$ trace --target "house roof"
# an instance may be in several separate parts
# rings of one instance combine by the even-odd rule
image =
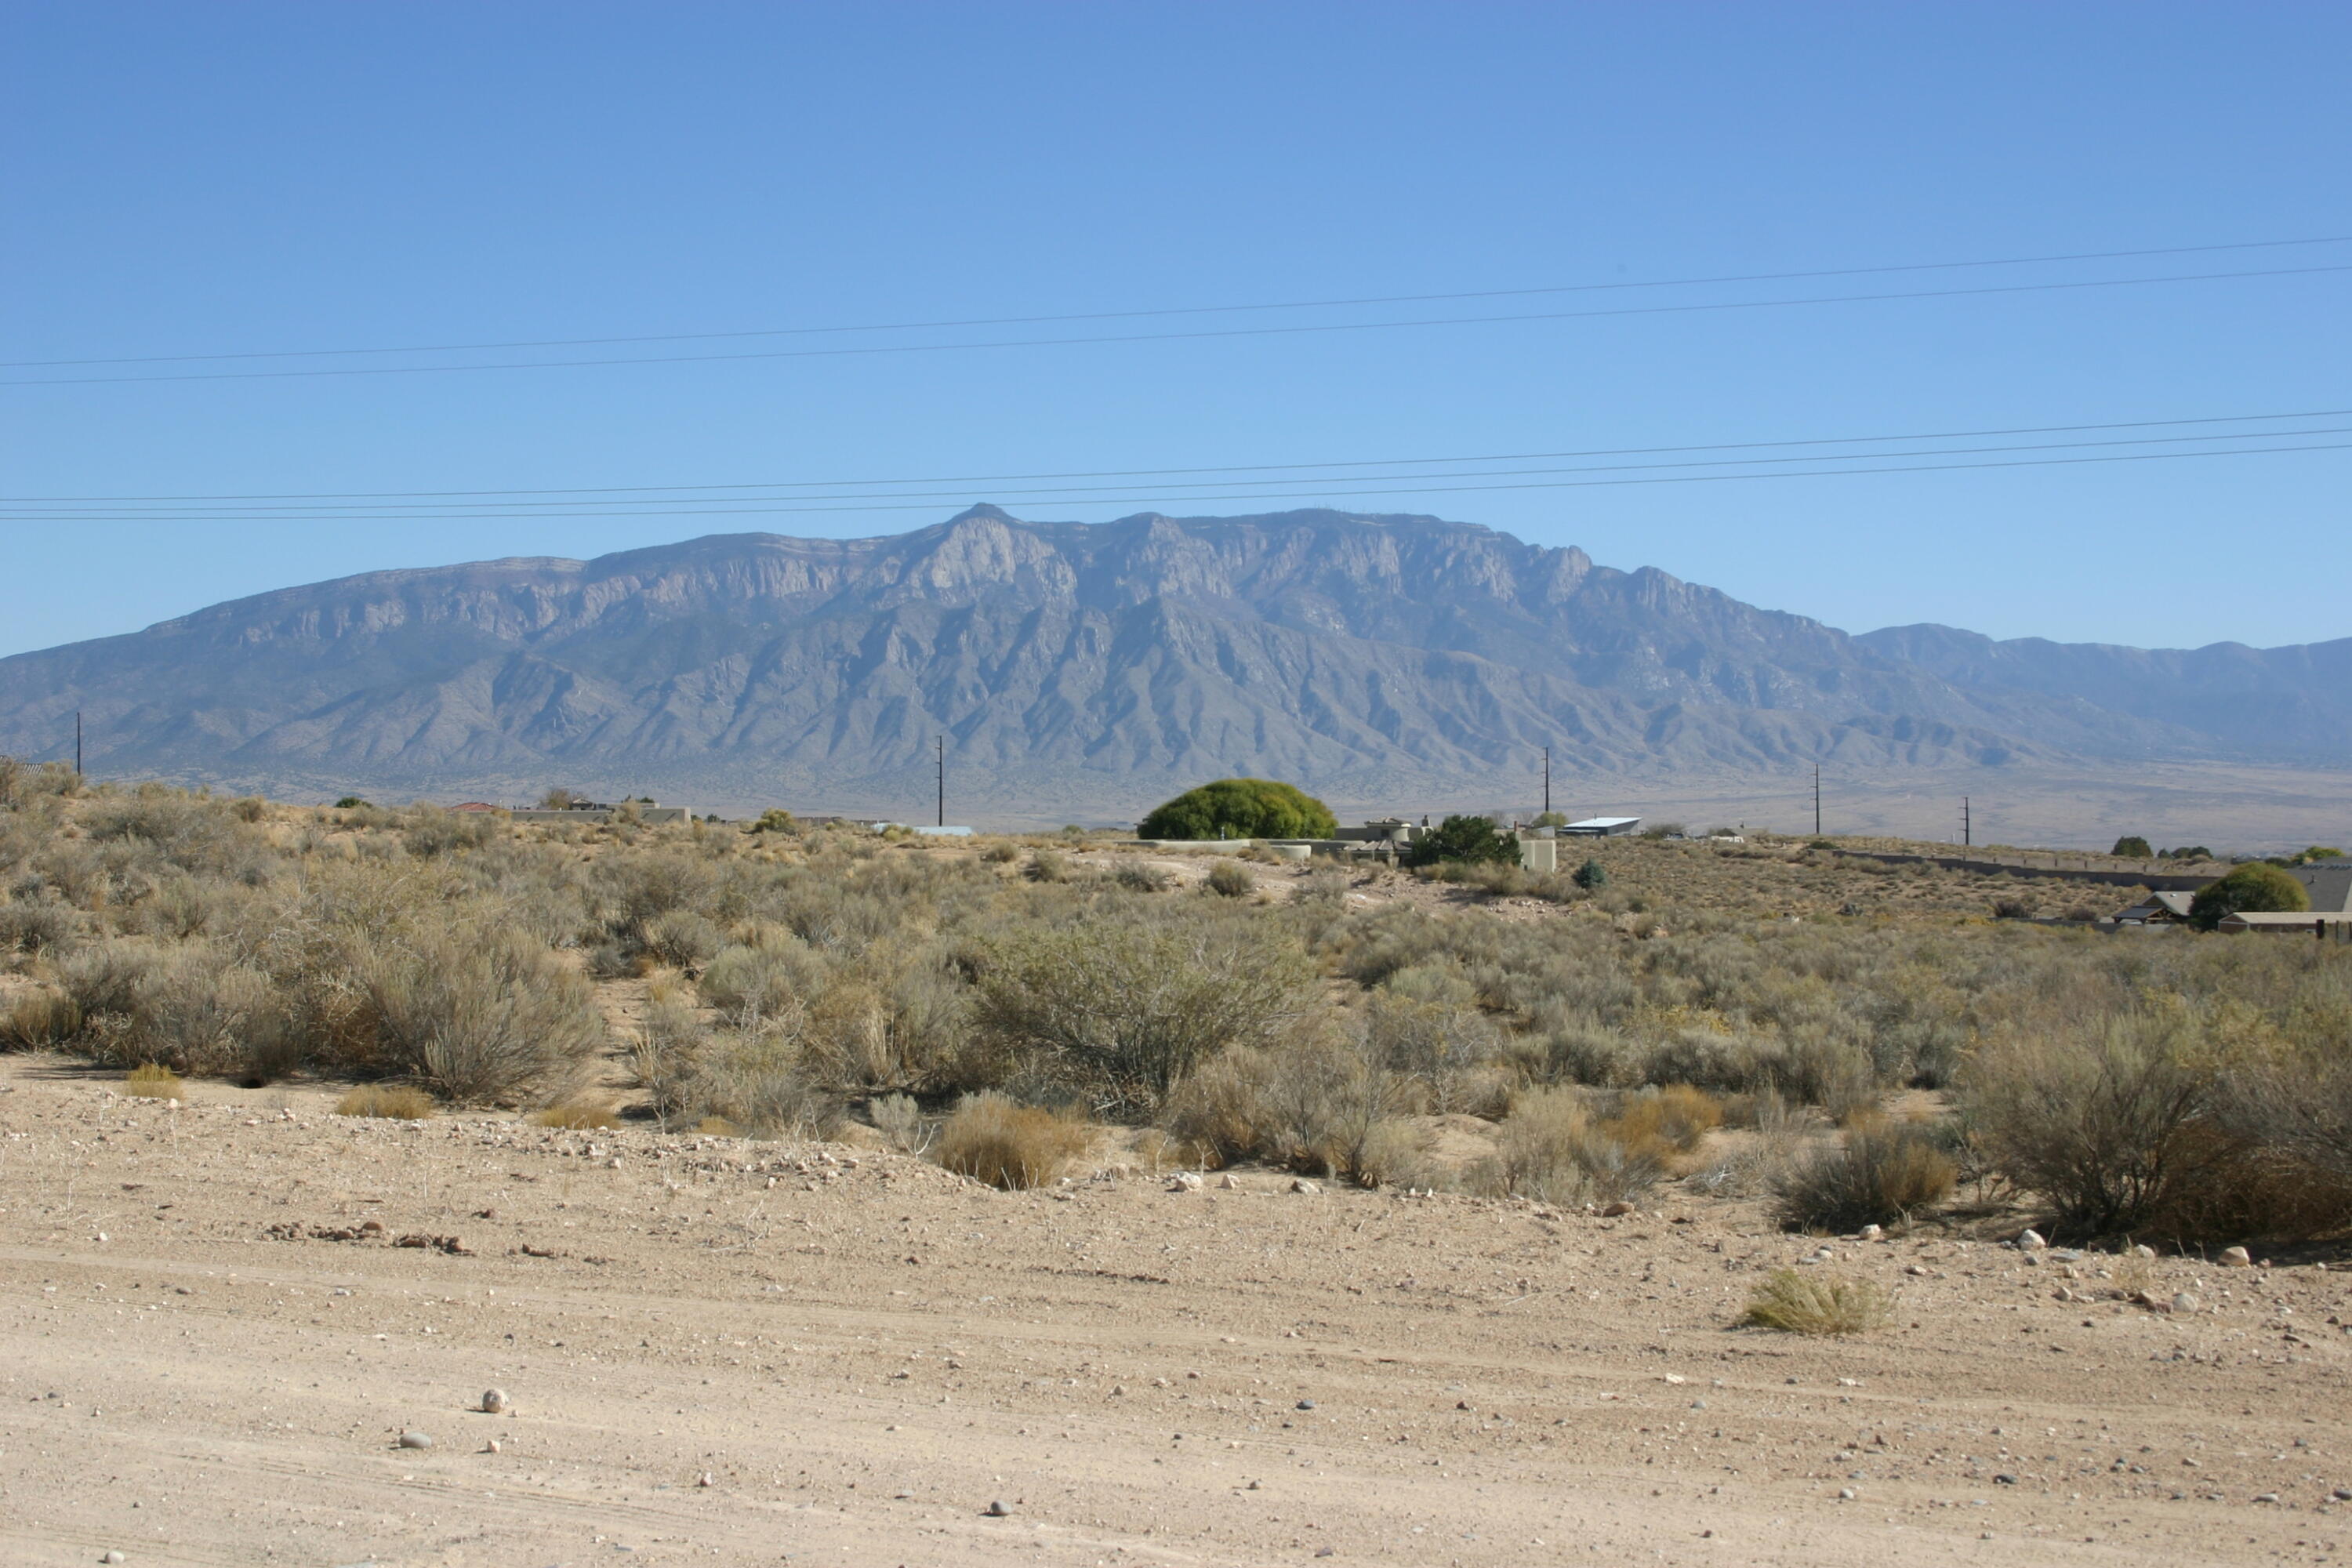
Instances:
[[[2286,868],[2305,886],[2314,911],[2336,912],[2352,911],[2352,863],[2324,861]]]

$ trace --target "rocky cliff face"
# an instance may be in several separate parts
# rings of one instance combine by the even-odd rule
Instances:
[[[2219,742],[2148,701],[2133,707],[2062,679],[2012,679],[2000,658],[1902,632],[1859,638],[1647,569],[1625,573],[1465,523],[1309,511],[1232,519],[1132,518],[1102,526],[1028,523],[981,506],[940,525],[894,538],[845,541],[723,535],[583,561],[525,559],[362,575],[218,605],[136,634],[0,660],[0,751],[53,756],[80,708],[97,770],[283,791],[520,795],[559,782],[596,790],[640,789],[735,807],[765,802],[885,810],[924,796],[932,736],[944,733],[964,810],[1113,816],[1200,779],[1237,771],[1274,774],[1352,799],[1524,795],[1541,744],[1567,776],[1790,770],[1827,757],[1853,766],[1912,767],[2076,755],[2210,754]]]

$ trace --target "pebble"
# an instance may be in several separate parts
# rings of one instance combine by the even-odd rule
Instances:
[[[1302,1177],[1294,1179],[1290,1189],[1293,1193],[1311,1195],[1319,1194],[1322,1190],[1318,1184],[1306,1178]]]
[[[1196,1192],[1202,1190],[1204,1184],[1202,1177],[1198,1173],[1191,1172],[1181,1172],[1176,1173],[1170,1183],[1169,1190],[1174,1192]]]
[[[2200,1299],[2191,1292],[2183,1291],[2175,1295],[2170,1301],[2170,1310],[2176,1312],[2191,1313],[2198,1311],[2201,1305]]]
[[[1850,1488],[1841,1488],[1838,1496],[1841,1500],[1853,1500],[1857,1496],[1856,1489]]]
[[[479,1403],[480,1411],[487,1414],[499,1415],[507,1413],[511,1408],[509,1397],[504,1390],[493,1387],[484,1391]]]
[[[500,1441],[496,1438],[491,1438],[485,1445],[481,1452],[490,1454],[497,1454],[502,1451]]]
[[[1311,1399],[1300,1399],[1297,1404],[1295,1408],[1301,1411],[1310,1411],[1316,1408],[1316,1402]]]
[[[715,1475],[711,1472],[702,1472],[698,1477],[696,1483],[698,1488],[708,1489],[715,1486]]]
[[[1616,1217],[1633,1214],[1635,1206],[1629,1202],[1619,1200],[1611,1203],[1601,1208],[1599,1213],[1601,1217]]]
[[[1234,1174],[1229,1172],[1222,1175],[1217,1184],[1221,1190],[1233,1191],[1241,1190],[1242,1184]]]
[[[406,1430],[400,1434],[396,1446],[403,1448],[424,1449],[434,1447],[434,1439],[428,1435],[419,1430]]]
[[[126,1562],[125,1554],[118,1550],[110,1550],[101,1554],[100,1560],[102,1563],[118,1564]]]
[[[2352,1501],[2352,1488],[2339,1487],[2333,1489],[2331,1496],[2334,1500],[2342,1501]]]
[[[2249,1267],[2252,1262],[2248,1250],[2242,1246],[2233,1246],[2223,1250],[2218,1259],[2222,1267],[2236,1268]]]
[[[1881,1226],[1874,1224],[1864,1226],[1858,1234],[1858,1238],[1863,1241],[1874,1242],[1883,1238],[1885,1233]]]
[[[2155,1249],[2144,1244],[2137,1244],[2132,1249],[2131,1255],[2137,1258],[2151,1259],[2157,1256]]]
[[[2022,1251],[2037,1251],[2048,1247],[2047,1239],[2035,1230],[2027,1228],[2016,1239],[2016,1247]]]
[[[2274,1504],[2280,1502],[2280,1495],[2275,1492],[2263,1492],[2255,1495],[2252,1500],[2257,1503]]]
[[[982,1511],[987,1517],[1003,1518],[1011,1516],[1013,1510],[1001,1500],[992,1500]]]

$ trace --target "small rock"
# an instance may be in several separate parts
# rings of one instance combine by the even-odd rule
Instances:
[[[2254,1495],[2252,1500],[2256,1503],[2266,1504],[2276,1504],[2281,1500],[2278,1493],[2272,1491],[2267,1491]]]
[[[2012,1486],[2017,1485],[2017,1478],[2013,1475],[2003,1473],[1995,1475],[1993,1479],[1996,1484]]]
[[[992,1500],[982,1511],[986,1517],[1002,1518],[1012,1516],[1013,1510],[1001,1500]]]
[[[1316,1408],[1316,1402],[1311,1399],[1301,1399],[1297,1402],[1295,1408],[1300,1411],[1310,1411]]]
[[[698,1476],[696,1483],[698,1488],[707,1489],[715,1486],[715,1475],[710,1472],[703,1472]]]
[[[1222,1190],[1231,1191],[1241,1190],[1242,1184],[1234,1174],[1229,1172],[1222,1174],[1216,1185]]]
[[[1310,1195],[1319,1194],[1322,1190],[1318,1184],[1303,1177],[1294,1179],[1290,1189],[1293,1193]]]
[[[502,1451],[500,1441],[495,1437],[486,1443],[481,1452],[490,1454],[497,1454]]]
[[[419,1430],[407,1430],[401,1433],[397,1441],[397,1447],[415,1449],[425,1449],[434,1447],[434,1439],[428,1435]]]
[[[1855,1489],[1849,1487],[1841,1489],[1838,1494],[1840,1500],[1853,1500],[1857,1495]]]
[[[2352,1488],[2339,1487],[2333,1489],[2331,1496],[2334,1500],[2340,1501],[2352,1501]]]
[[[1906,1275],[1916,1277],[1927,1277],[1930,1271],[1923,1265],[1915,1263],[1908,1266],[1906,1270]]]
[[[481,1412],[493,1415],[506,1414],[510,1408],[510,1399],[504,1390],[494,1387],[484,1391],[478,1405]]]
[[[1602,1206],[1599,1211],[1601,1217],[1616,1217],[1633,1214],[1635,1206],[1628,1201],[1618,1200]]]
[[[1196,1192],[1202,1190],[1204,1184],[1202,1177],[1198,1173],[1191,1172],[1180,1172],[1175,1174],[1170,1183],[1169,1190],[1174,1192]]]
[[[2131,1255],[2137,1258],[2151,1259],[2157,1256],[2155,1249],[2144,1244],[2137,1244],[2131,1250]]]
[[[101,1554],[100,1562],[103,1563],[115,1564],[122,1563],[126,1561],[125,1554],[118,1550],[110,1550]]]
[[[2242,1246],[2233,1246],[2223,1250],[2218,1260],[2222,1267],[2240,1268],[2251,1266],[2252,1260],[2247,1249]]]
[[[1875,1224],[1864,1226],[1857,1235],[1862,1241],[1874,1242],[1882,1239],[1885,1234],[1882,1226]]]
[[[2200,1299],[2191,1291],[2182,1291],[2174,1295],[2169,1303],[2170,1310],[2179,1313],[2194,1313],[2201,1308]]]
[[[2016,1239],[2016,1246],[2021,1251],[2037,1251],[2046,1248],[2048,1245],[2046,1238],[2035,1230],[2027,1228]]]
[[[618,1156],[614,1156],[605,1163],[608,1169],[618,1170],[623,1167],[623,1160]]]

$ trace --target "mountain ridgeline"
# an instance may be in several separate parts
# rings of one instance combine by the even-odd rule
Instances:
[[[1645,568],[1626,573],[1466,523],[1315,510],[1229,519],[1133,518],[1098,525],[1024,522],[984,505],[904,536],[846,541],[727,534],[581,561],[519,559],[360,575],[223,604],[136,633],[0,659],[0,751],[37,758],[69,754],[73,712],[84,713],[91,771],[285,794],[519,797],[557,782],[596,792],[645,791],[707,805],[909,810],[928,797],[934,736],[944,735],[960,811],[1036,818],[1119,816],[1207,778],[1235,773],[1287,779],[1343,802],[1487,800],[1527,795],[1543,744],[1567,780],[1797,773],[1817,762],[1885,771],[2147,758],[2347,762],[2352,640],[2299,648],[2162,652],[1991,640],[1937,626],[1853,636]]]

